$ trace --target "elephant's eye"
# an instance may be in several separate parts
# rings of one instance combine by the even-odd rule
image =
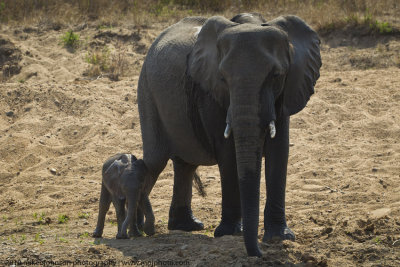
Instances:
[[[276,71],[275,73],[274,71],[272,75],[274,79],[279,78],[282,74],[281,73]]]
[[[220,75],[220,81],[225,84],[227,84],[227,82],[223,75]]]

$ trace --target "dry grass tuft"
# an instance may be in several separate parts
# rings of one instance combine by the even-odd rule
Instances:
[[[176,20],[189,15],[205,14],[209,15],[222,14],[228,16],[242,12],[258,12],[269,18],[282,14],[293,14],[298,15],[317,28],[341,27],[344,23],[356,21],[368,15],[374,20],[378,17],[382,23],[387,23],[391,18],[395,20],[399,13],[400,4],[398,0],[386,0],[382,1],[366,0],[250,0],[88,0],[84,1],[78,0],[63,1],[59,0],[37,0],[33,1],[19,0],[0,0],[0,21],[4,23],[58,23],[71,24],[96,20],[105,25],[115,25],[121,23],[126,23],[140,25],[145,25],[151,22]]]
[[[126,49],[123,45],[118,43],[116,46],[114,51],[111,51],[106,45],[101,49],[96,49],[88,52],[85,57],[85,61],[90,64],[84,75],[93,78],[104,76],[110,78],[110,80],[117,81],[125,74],[128,68],[128,62],[126,58]]]

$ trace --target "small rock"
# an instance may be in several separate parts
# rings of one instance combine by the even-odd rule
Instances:
[[[78,131],[76,130],[74,130],[73,134],[76,135],[77,135]]]
[[[95,254],[100,254],[100,251],[97,249],[93,247],[90,247],[88,250],[88,252]]]
[[[188,245],[186,244],[184,245],[182,245],[180,249],[182,250],[186,250],[188,247]]]
[[[372,168],[372,172],[377,172],[379,170],[376,168]]]
[[[181,250],[177,252],[177,255],[181,257],[185,256],[184,255],[184,252],[183,254],[182,250]]]
[[[322,260],[318,262],[317,266],[323,267],[327,267],[328,265],[327,259],[326,258],[322,258],[324,259],[320,259]]]
[[[349,188],[350,185],[348,184],[344,186],[340,189],[345,189]]]
[[[333,229],[332,227],[328,227],[326,228],[322,231],[322,235],[328,234],[332,233]]]
[[[51,168],[50,171],[53,175],[56,175],[57,174],[57,170],[55,168]]]
[[[14,112],[13,111],[9,111],[5,113],[6,115],[6,116],[10,117],[14,116]]]
[[[379,208],[381,209],[377,209],[371,212],[371,217],[377,219],[381,218],[390,214],[391,210],[390,208]]]
[[[301,256],[301,260],[305,263],[312,262],[316,262],[316,261],[315,257],[312,256],[306,253],[307,254],[304,254]]]
[[[39,140],[39,143],[43,145],[46,143],[42,140]]]
[[[400,247],[400,239],[395,241],[394,241],[392,245],[394,247]]]
[[[374,224],[370,223],[372,224],[367,225],[365,229],[363,230],[366,232],[373,232],[375,227]]]

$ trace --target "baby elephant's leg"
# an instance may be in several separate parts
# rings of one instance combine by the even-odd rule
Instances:
[[[116,211],[118,227],[118,232],[116,238],[119,239],[125,239],[129,237],[126,234],[126,229],[124,233],[123,228],[123,223],[125,219],[125,199],[120,199],[116,197],[114,198],[113,199],[113,203]]]
[[[109,209],[111,202],[111,195],[105,186],[102,183],[99,205],[99,209],[97,225],[95,231],[94,229],[93,237],[94,237],[98,238],[102,236],[106,214]]]

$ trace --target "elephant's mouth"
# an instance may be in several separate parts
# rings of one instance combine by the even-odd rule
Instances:
[[[229,138],[230,135],[232,131],[231,112],[231,108],[229,107],[228,109],[226,121],[226,127],[224,132],[224,136],[226,139]],[[276,133],[275,120],[271,120],[268,126],[271,139],[273,139],[276,135]]]

